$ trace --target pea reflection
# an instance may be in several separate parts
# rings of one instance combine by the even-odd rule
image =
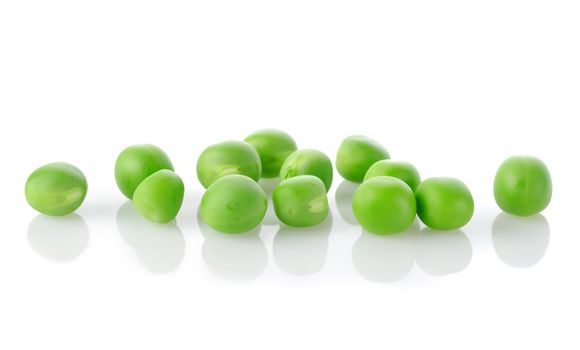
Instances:
[[[357,226],[358,222],[352,210],[352,202],[354,193],[360,184],[344,180],[339,185],[336,191],[335,196],[336,205],[340,215],[343,220],[348,223]]]
[[[434,276],[442,276],[459,272],[465,269],[470,263],[473,253],[472,246],[469,239],[462,230],[441,231],[424,228],[420,232],[416,232],[413,237],[416,253],[417,265],[425,272]]]
[[[369,233],[362,229],[361,235],[353,245],[352,255],[352,259],[355,270],[363,277],[369,280],[377,282],[394,282],[402,279],[407,276],[414,266],[415,258],[415,253],[413,245],[412,233],[419,230],[419,224],[416,219],[407,231],[401,233],[382,236]]]
[[[273,241],[273,253],[274,259],[278,267],[283,271],[289,274],[299,276],[311,275],[321,270],[324,265],[327,255],[329,240],[329,234],[331,233],[333,220],[331,213],[321,224],[311,227],[298,228],[292,227],[282,224]]]
[[[166,273],[171,272],[177,269],[183,260],[185,253],[185,239],[180,229],[174,221],[166,224],[160,224],[148,221],[135,211],[131,202],[126,202],[117,210],[116,223],[118,231],[123,240],[133,248],[141,265],[148,270],[154,273]]]
[[[517,217],[505,213],[501,213],[495,218],[492,228],[492,240],[494,248],[499,258],[507,264],[514,267],[525,268],[533,266],[543,259],[548,247],[550,238],[550,227],[548,222],[544,216],[539,214],[529,217]]]
[[[239,234],[228,234],[217,232],[206,224],[201,217],[199,209],[198,211],[198,222],[201,232],[205,239],[202,248],[202,257],[206,265],[211,272],[218,277],[228,281],[241,282],[255,280],[265,269],[267,262],[267,252],[263,242],[259,236],[260,225],[248,232]]]
[[[72,261],[82,253],[88,245],[89,239],[89,230],[83,218],[77,214],[74,213],[67,216],[61,217],[52,217],[41,214],[35,217],[29,225],[27,237],[29,245],[34,252],[46,259],[57,262],[65,262]]]

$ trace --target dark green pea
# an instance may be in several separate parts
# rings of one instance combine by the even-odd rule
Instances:
[[[382,235],[395,233],[403,231],[410,227],[414,220],[416,213],[416,204],[413,192],[407,184],[401,180],[393,177],[382,176],[378,176],[363,182],[355,192],[352,204],[353,211],[358,221],[363,228],[369,232]]]
[[[262,168],[262,178],[274,178],[279,176],[280,170],[283,163],[290,154],[297,150],[297,145],[293,138],[288,134],[282,131],[274,129],[265,129],[253,133],[246,138],[245,141],[252,145],[258,152],[261,160]]]
[[[260,179],[262,172],[262,167],[260,157],[255,148],[247,142],[232,140],[215,144],[210,146],[203,151],[197,161],[197,175],[200,182],[207,189],[213,182],[222,177],[227,175],[238,174],[247,176],[255,181]]]
[[[123,150],[119,155],[115,164],[115,176],[116,182],[120,190],[127,198],[132,199],[136,188],[143,180],[158,171],[163,169],[174,170],[173,166],[169,158],[164,151],[155,145],[147,144],[139,144],[130,146]]]
[[[88,187],[86,179],[84,175],[79,169],[72,165],[67,163],[49,163],[35,170],[28,178],[25,187],[25,196],[30,206],[36,210],[44,214],[54,216],[60,216],[67,215],[75,211],[82,203],[86,196]]]
[[[326,191],[324,184],[319,178],[311,175],[302,175],[282,181],[275,189],[273,193],[273,201],[276,215],[284,224],[295,227],[303,227],[316,225],[324,221],[328,214],[328,203]]]
[[[234,174],[222,177],[210,185],[202,197],[201,206],[201,215],[204,221],[215,230],[225,233],[240,233],[249,231],[260,224],[264,217],[267,209],[268,202],[267,195],[259,184],[247,176]]]
[[[430,228],[438,230],[451,230],[458,229],[469,222],[474,212],[474,202],[471,193],[466,185],[458,179],[446,177],[434,177],[423,181],[418,187],[415,193],[417,202],[417,213],[422,222]]]
[[[413,165],[407,162],[387,159],[385,160],[381,160],[375,163],[370,167],[365,176],[364,181],[377,176],[390,176],[398,178],[405,182],[414,192],[421,181],[419,173]]]
[[[494,184],[494,193],[495,199],[499,207],[505,212],[513,215],[522,216],[530,216],[538,213],[545,209],[551,201],[552,191],[552,186],[551,177],[548,169],[542,160],[532,156],[513,156],[504,161],[498,170],[495,177]]]
[[[344,139],[339,148],[337,153],[336,162],[337,170],[344,179],[354,182],[362,182],[369,168],[377,161],[390,158],[388,151],[378,142],[367,137],[359,135],[353,135]]]
[[[330,159],[323,152],[312,149],[304,149],[293,152],[284,162],[280,171],[280,178],[282,181],[289,178],[301,175],[312,175],[321,179],[325,186],[327,193],[331,186],[333,177],[333,168]]]
[[[152,221],[160,223],[167,223],[175,219],[181,207],[184,195],[184,185],[180,177],[172,171],[164,169],[156,172],[141,182],[135,191],[133,198],[133,203],[136,210],[146,218]]]

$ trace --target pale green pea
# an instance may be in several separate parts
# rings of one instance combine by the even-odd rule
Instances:
[[[25,187],[25,196],[30,206],[36,210],[44,214],[54,216],[60,216],[67,215],[75,211],[82,203],[86,196],[88,187],[86,179],[84,175],[79,169],[72,165],[67,163],[58,162],[47,164],[35,170],[28,178]]]

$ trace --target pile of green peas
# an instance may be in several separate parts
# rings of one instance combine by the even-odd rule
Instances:
[[[199,156],[196,167],[198,180],[205,189],[200,206],[201,217],[211,228],[224,233],[240,233],[249,231],[260,225],[268,209],[268,196],[258,182],[262,178],[278,178],[279,182],[273,190],[272,199],[275,214],[283,224],[294,227],[307,227],[321,224],[329,214],[328,193],[333,181],[333,163],[326,154],[316,149],[299,149],[294,139],[287,133],[274,129],[264,129],[252,133],[243,140],[230,140],[210,145]],[[458,179],[450,177],[434,177],[423,180],[415,166],[405,161],[392,160],[386,148],[378,142],[365,136],[353,135],[344,139],[338,149],[335,163],[339,174],[346,180],[360,184],[352,198],[352,210],[358,222],[366,231],[379,235],[393,234],[407,230],[417,217],[429,228],[437,230],[452,230],[460,228],[470,221],[474,212],[474,200],[468,187]],[[155,145],[141,144],[128,147],[118,155],[115,165],[115,179],[121,193],[131,200],[136,211],[153,222],[168,223],[175,219],[180,210],[184,195],[184,185],[167,154]],[[550,173],[542,160],[532,156],[513,156],[504,161],[497,171],[494,182],[494,197],[499,207],[507,213],[519,216],[531,216],[544,210],[551,200],[552,188]],[[44,214],[55,216],[67,215],[79,208],[86,196],[88,188],[84,174],[75,166],[65,163],[50,163],[35,170],[28,178],[25,187],[26,198],[31,207]]]

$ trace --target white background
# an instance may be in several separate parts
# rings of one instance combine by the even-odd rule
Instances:
[[[516,349],[579,349],[580,267],[578,220],[578,128],[574,126],[580,112],[580,3],[576,1],[493,0],[483,1],[253,1],[1,0],[0,5],[0,142],[2,147],[0,257],[0,349],[234,349],[373,348]],[[380,239],[364,233],[336,208],[335,192],[342,181],[337,173],[331,192],[332,224],[309,232],[281,231],[270,213],[259,234],[231,237],[200,230],[196,213],[202,190],[195,176],[196,158],[206,145],[229,139],[241,139],[255,129],[277,127],[293,135],[301,148],[319,148],[333,158],[342,137],[362,133],[383,142],[394,158],[414,162],[424,178],[443,175],[461,178],[471,189],[477,205],[473,220],[459,233],[410,232]],[[186,185],[186,200],[174,226],[158,227],[136,219],[114,183],[113,168],[116,155],[129,144],[155,143],[168,152]],[[520,221],[500,216],[492,195],[493,174],[503,159],[520,152],[540,156],[551,169],[554,186],[553,202],[542,216]],[[23,193],[26,178],[36,167],[51,161],[67,161],[80,167],[89,180],[89,194],[77,215],[55,221],[39,215],[27,206]],[[348,194],[348,183],[340,191]]]

